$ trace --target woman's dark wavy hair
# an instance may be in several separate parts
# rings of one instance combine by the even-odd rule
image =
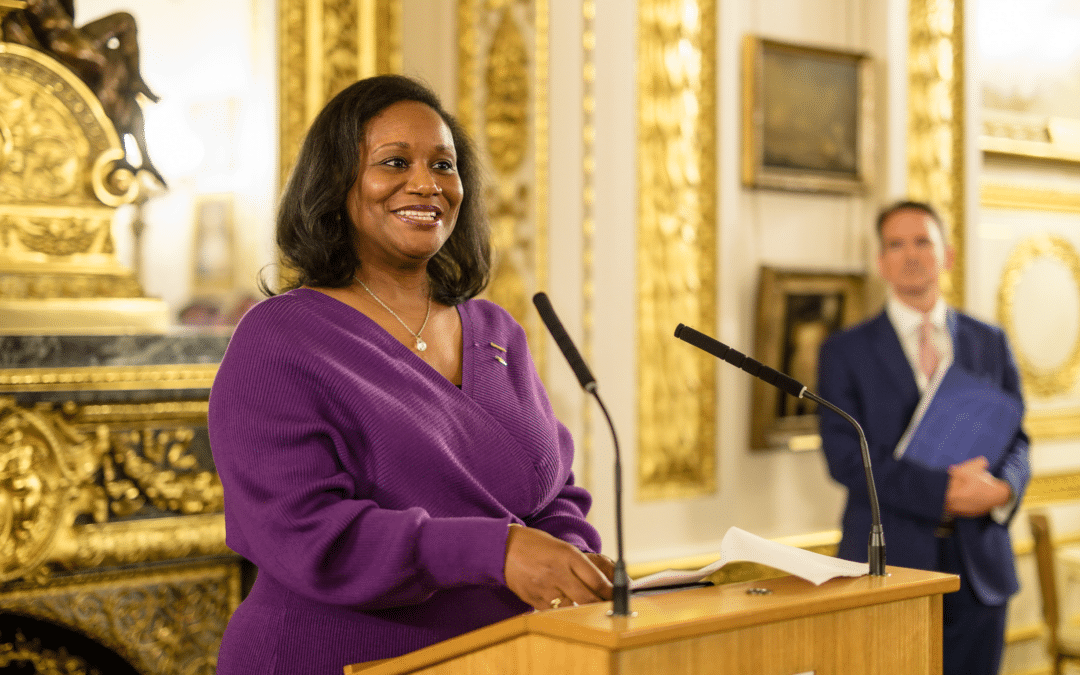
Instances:
[[[307,133],[283,193],[277,214],[276,237],[283,264],[299,273],[295,281],[281,290],[305,286],[340,288],[351,284],[360,264],[356,254],[357,233],[347,211],[347,196],[359,173],[360,153],[367,124],[387,107],[402,101],[417,101],[434,109],[450,129],[457,153],[457,167],[463,187],[463,198],[453,232],[427,266],[433,300],[455,306],[481,293],[489,281],[491,264],[490,232],[483,200],[483,178],[477,150],[462,126],[443,107],[435,93],[418,81],[400,75],[381,75],[357,81],[336,95],[318,114]],[[263,291],[272,294],[264,282]]]

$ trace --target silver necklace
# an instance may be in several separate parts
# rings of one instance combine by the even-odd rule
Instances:
[[[398,315],[367,287],[365,283],[357,277],[354,277],[359,284],[410,333],[415,339],[415,346],[418,351],[422,352],[426,350],[427,346],[426,342],[422,339],[421,335],[427,324],[430,316],[431,302],[430,293],[427,302],[427,310],[423,324],[417,332],[413,332],[409,327]]]

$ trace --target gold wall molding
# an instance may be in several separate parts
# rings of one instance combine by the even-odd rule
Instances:
[[[0,369],[0,393],[12,393],[22,391],[64,391],[154,389],[209,389],[217,372],[218,364],[180,364],[172,365],[95,367],[33,368]],[[152,404],[169,407],[192,405],[206,407],[206,402],[184,402],[175,401]]]
[[[946,225],[948,242],[957,253],[953,267],[942,279],[943,293],[947,302],[956,307],[964,307],[965,240],[966,218],[965,153],[964,19],[964,0],[911,0],[909,4],[908,189],[909,197],[933,204],[940,212]]]
[[[1070,273],[1080,296],[1080,256],[1068,240],[1058,235],[1042,234],[1024,239],[1013,250],[1006,261],[998,293],[998,320],[1008,335],[1016,336],[1017,327],[1014,317],[1016,287],[1027,268],[1039,258],[1051,258],[1063,264]],[[1022,374],[1023,387],[1037,397],[1046,398],[1069,393],[1072,389],[1080,371],[1080,332],[1078,332],[1068,355],[1060,367],[1050,370],[1038,368],[1032,361],[1030,355],[1019,349],[1014,349],[1015,358]]]
[[[459,0],[457,7],[458,27],[458,118],[477,143],[485,164],[493,168],[486,195],[494,250],[494,263],[487,297],[506,309],[525,329],[531,344],[540,345],[544,332],[538,316],[531,309],[530,297],[547,286],[548,192],[548,59],[549,9],[547,0]],[[533,352],[540,372],[544,372],[543,349]]]
[[[1037,440],[1056,440],[1074,438],[1080,438],[1080,408],[1072,407],[1060,410],[1029,412],[1025,415],[1023,426],[1031,438]]]
[[[983,207],[1020,210],[1030,210],[1072,213],[1080,213],[1080,193],[1075,193],[1006,185],[989,184],[981,187],[980,194],[980,201]]]
[[[1039,474],[1032,477],[1024,494],[1022,506],[1026,509],[1064,502],[1080,501],[1080,470]]]
[[[637,191],[638,403],[637,496],[643,500],[698,495],[713,492],[716,480],[716,367],[714,359],[697,350],[674,345],[671,335],[680,321],[706,333],[715,333],[717,292],[716,246],[717,190],[716,69],[717,9],[715,0],[641,0],[638,10],[637,86],[638,106]]]
[[[279,184],[284,185],[308,126],[327,101],[342,89],[358,79],[378,74],[399,72],[401,68],[401,0],[278,0],[279,168]]]
[[[1037,257],[1048,256],[1059,260],[1069,271],[1080,291],[1080,259],[1071,243],[1063,237],[1047,233],[1026,240],[1015,247],[1005,264],[998,292],[998,319],[1009,335],[1014,335],[1013,314],[1013,298],[1016,284],[1025,267]],[[1040,189],[1013,185],[987,184],[980,188],[980,202],[983,208],[992,208],[1025,212],[1052,212],[1068,214],[1080,214],[1080,193]],[[1016,359],[1023,375],[1023,385],[1035,395],[1045,397],[1068,392],[1080,372],[1080,334],[1063,365],[1051,372],[1038,371],[1021,351],[1016,350]],[[1072,408],[1060,410],[1028,412],[1024,426],[1033,437],[1046,439],[1080,437],[1080,409]]]
[[[1080,147],[1075,140],[1080,132],[1080,120],[1068,118],[1004,114],[999,111],[984,111],[983,127],[980,142],[981,150],[988,155],[1004,156],[1073,164],[1080,162]]]
[[[237,562],[215,563],[96,574],[74,575],[57,581],[47,589],[18,590],[6,593],[0,599],[0,610],[46,620],[82,633],[120,655],[140,672],[164,675],[211,675],[216,668],[217,651],[227,621],[240,602],[240,572]]]

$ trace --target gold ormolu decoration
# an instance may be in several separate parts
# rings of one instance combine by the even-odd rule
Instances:
[[[206,555],[225,555],[222,488],[214,471],[199,468],[188,447],[194,436],[191,425],[205,422],[205,409],[172,415],[148,413],[142,421],[131,410],[110,425],[99,410],[85,416],[83,408],[70,402],[58,408],[48,403],[30,409],[15,405],[13,398],[0,398],[0,540],[0,583],[23,579],[45,580],[53,569],[77,569]],[[138,511],[150,503],[162,514],[192,514],[196,516],[115,521]]]
[[[125,277],[127,289],[134,283],[115,259],[111,228],[113,207],[132,201],[138,192],[138,183],[115,184],[125,173],[110,174],[114,162],[124,155],[118,136],[94,95],[73,73],[42,52],[18,45],[0,42],[0,70],[5,75],[0,93],[0,137],[0,297],[65,297],[80,297],[75,289],[56,282],[23,289],[10,275],[58,276],[64,272]],[[24,289],[32,292],[13,296]]]
[[[93,575],[75,575],[58,580],[48,588],[22,589],[6,593],[3,598],[4,611],[35,617],[77,630],[120,655],[140,672],[164,675],[212,675],[216,668],[216,656],[226,622],[240,602],[240,577],[236,563],[218,563],[135,570]]]
[[[963,0],[911,0],[909,5],[908,194],[913,198],[933,204],[940,212],[945,222],[949,242],[957,253],[953,268],[942,280],[943,294],[948,303],[957,307],[964,307],[965,231],[965,119],[963,39]]]
[[[111,229],[115,208],[139,198],[140,184],[127,169],[113,170],[125,154],[115,129],[92,92],[73,72],[43,52],[16,44],[0,43],[0,258],[0,334],[163,332],[168,322],[164,302],[144,296],[134,272],[123,267],[116,257]]]
[[[548,0],[458,0],[458,119],[475,137],[487,164],[494,168],[494,183],[487,188],[494,252],[494,264],[487,296],[510,312],[526,330],[532,344],[538,344],[544,330],[527,299],[546,285],[548,112],[547,107]],[[537,349],[533,354],[541,373],[544,369],[543,350]]]
[[[1069,354],[1060,367],[1047,371],[1036,366],[1028,355],[1018,348],[1015,338],[1017,327],[1014,313],[1016,288],[1028,266],[1040,258],[1051,258],[1063,264],[1071,275],[1080,295],[1080,256],[1068,240],[1059,235],[1043,234],[1026,239],[1016,246],[1006,261],[998,294],[998,320],[1008,335],[1013,336],[1014,354],[1022,375],[1023,388],[1037,397],[1044,398],[1065,394],[1071,391],[1080,372],[1080,332],[1075,336]]]
[[[715,489],[716,443],[716,360],[698,350],[680,348],[671,341],[675,326],[681,321],[706,333],[715,333],[717,172],[715,107],[716,7],[714,0],[646,0],[638,5],[638,184],[650,188],[638,191],[638,423],[638,496],[644,499],[705,494]]]

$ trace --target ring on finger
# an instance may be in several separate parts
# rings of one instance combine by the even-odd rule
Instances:
[[[550,601],[551,609],[558,609],[562,602],[562,597],[557,597]]]

